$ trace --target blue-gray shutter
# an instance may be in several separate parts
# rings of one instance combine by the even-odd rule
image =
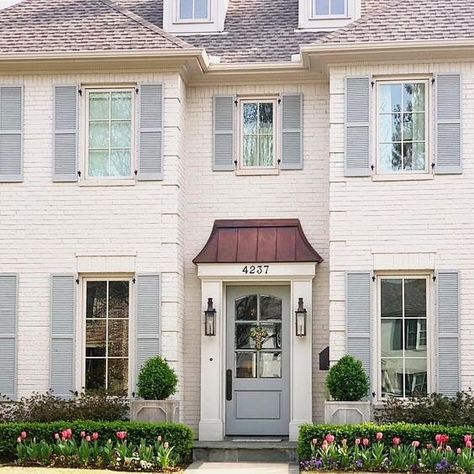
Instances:
[[[364,368],[370,379],[371,373],[371,347],[373,342],[371,339],[371,310],[372,280],[370,272],[355,272],[346,274],[346,328],[347,354],[352,356],[361,361]]]
[[[362,77],[347,77],[345,81],[345,176],[352,177],[370,176],[372,174],[370,146],[370,110],[371,80],[367,75]]]
[[[234,140],[234,121],[235,99],[233,96],[214,96],[213,102],[213,171],[231,171],[235,169]]]
[[[281,169],[290,170],[303,169],[303,94],[282,94],[282,138]]]
[[[137,374],[145,362],[149,359],[160,354],[161,308],[161,301],[160,274],[145,274],[136,276],[136,303],[137,307],[136,316],[136,362]]]
[[[0,274],[0,394],[6,396],[12,400],[16,399],[17,336],[18,292],[18,276],[10,274]]]
[[[163,180],[164,134],[164,107],[163,84],[141,84],[139,90],[140,102],[139,109],[139,138],[138,161],[137,179],[141,181],[159,180]]]
[[[436,87],[437,118],[436,155],[435,172],[438,174],[457,174],[462,173],[462,85],[460,74],[438,74],[435,81]]]
[[[78,179],[78,89],[77,85],[62,85],[60,86],[54,86],[54,119],[53,172],[53,182],[76,182]]]
[[[51,356],[50,365],[50,387],[56,396],[67,398],[71,397],[75,389],[74,375],[75,355],[74,344],[76,305],[76,284],[74,275],[53,275],[51,281]]]
[[[437,275],[437,333],[438,345],[437,364],[438,392],[447,396],[455,396],[460,389],[460,366],[459,362],[460,358],[459,347],[459,275],[457,271],[440,271]]]
[[[14,86],[8,87],[0,87],[0,182],[19,182],[23,181],[23,88],[20,86]]]

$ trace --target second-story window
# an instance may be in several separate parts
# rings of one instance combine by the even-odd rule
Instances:
[[[313,0],[313,17],[342,17],[347,16],[347,0]]]
[[[263,100],[241,100],[241,159],[240,166],[245,169],[260,168],[272,168],[276,167],[276,136],[275,132],[276,128],[275,124],[276,108],[277,101],[268,99]]]
[[[428,116],[427,112],[428,104],[428,81],[423,79],[418,81],[387,81],[378,83],[377,94],[377,170],[378,174],[428,173]]]
[[[209,19],[209,11],[210,9],[209,4],[209,0],[178,0],[178,19],[183,21],[190,20],[205,20]]]
[[[133,146],[133,115],[133,102],[134,94],[131,89],[105,90],[87,90],[87,178],[130,178],[132,174]]]

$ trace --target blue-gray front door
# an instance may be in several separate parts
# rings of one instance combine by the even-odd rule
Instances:
[[[288,286],[243,286],[239,287],[228,287],[227,291],[226,392],[226,435],[272,435],[287,436],[289,431],[290,339],[290,291]]]

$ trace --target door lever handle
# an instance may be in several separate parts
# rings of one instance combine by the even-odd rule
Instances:
[[[232,370],[230,369],[229,368],[226,372],[226,400],[228,401],[232,401]]]

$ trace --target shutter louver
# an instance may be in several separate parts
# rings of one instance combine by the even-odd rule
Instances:
[[[446,396],[454,397],[460,389],[459,348],[459,277],[458,272],[452,271],[440,271],[437,276],[437,315],[438,347],[437,361],[438,375],[438,392]]]
[[[437,148],[435,172],[438,174],[457,174],[462,173],[462,112],[461,99],[462,95],[461,78],[460,74],[440,74],[436,76],[437,127],[436,148]]]
[[[75,277],[72,275],[53,275],[51,282],[51,350],[50,387],[56,396],[67,398],[71,397],[75,387],[74,378],[74,332],[76,309],[76,288]]]
[[[303,169],[303,94],[286,94],[282,96],[282,142],[281,165],[281,169],[290,170]]]
[[[160,274],[152,274],[148,275],[137,275],[136,282],[137,307],[136,324],[136,375],[145,362],[149,359],[160,354],[160,337],[161,323],[160,319],[161,313],[161,299],[160,278]]]
[[[213,171],[233,171],[235,167],[234,164],[235,159],[234,154],[234,111],[235,105],[233,96],[215,96],[213,100],[213,133],[214,137],[213,150]]]
[[[18,305],[17,300],[18,296],[18,275],[0,274],[0,394],[5,396],[12,400],[16,400],[16,378],[17,356],[17,319]]]
[[[78,179],[78,117],[78,88],[76,85],[54,86],[54,149],[53,172],[53,182],[76,182]]]
[[[141,181],[163,180],[163,159],[164,155],[163,124],[164,105],[163,88],[163,84],[142,84],[139,89],[140,99],[140,104],[139,108],[140,114],[139,147],[138,168],[137,179]]]
[[[23,182],[23,177],[23,89],[19,86],[13,86],[11,87],[0,87],[0,182]]]
[[[372,282],[370,273],[359,272],[357,273],[347,273],[346,278],[346,309],[347,353],[352,356],[361,361],[364,368],[370,379],[371,372],[371,346],[372,344],[370,327],[371,323],[371,286]]]
[[[371,164],[370,141],[370,90],[371,86],[369,77],[346,77],[345,98],[345,176],[350,177],[359,177],[368,176],[372,175]]]

